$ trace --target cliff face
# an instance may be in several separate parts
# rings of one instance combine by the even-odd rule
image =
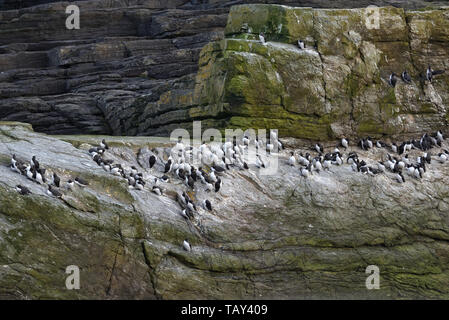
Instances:
[[[56,138],[33,132],[28,125],[0,122],[0,297],[25,299],[66,298],[226,299],[301,298],[449,298],[449,166],[432,162],[421,182],[410,178],[403,184],[393,183],[390,173],[373,177],[351,171],[350,166],[334,167],[330,171],[302,178],[297,169],[286,165],[287,151],[280,154],[278,174],[264,177],[251,163],[248,171],[231,170],[223,176],[223,186],[219,193],[207,193],[201,185],[189,195],[196,201],[210,200],[214,209],[211,213],[200,208],[194,219],[188,222],[180,215],[181,210],[175,199],[176,192],[186,189],[185,185],[176,179],[164,184],[165,193],[162,197],[150,192],[150,181],[145,191],[129,190],[125,181],[109,174],[95,164],[86,149],[102,140],[100,136],[64,136]],[[127,166],[136,165],[149,182],[152,175],[160,176],[163,168],[159,162],[152,171],[147,168],[149,149],[153,148],[164,158],[164,148],[171,146],[167,141],[153,138],[106,137],[111,146],[104,157]],[[7,168],[12,153],[26,162],[35,154],[41,165],[62,178],[63,199],[47,196],[44,188]],[[65,289],[66,268],[69,264],[79,266],[81,274],[80,290]],[[380,271],[380,290],[366,290],[367,265],[377,265]],[[77,176],[87,179],[91,185],[83,188],[77,186],[71,191],[66,189],[64,182]],[[357,152],[370,164],[377,160],[381,151]],[[22,197],[14,188],[18,184],[27,186],[33,194]],[[183,251],[181,245],[185,238],[194,246],[192,252]]]
[[[68,16],[64,11],[70,2],[57,2],[18,10],[0,11],[0,119],[27,122],[32,124],[36,130],[48,133],[85,133],[124,134],[123,121],[137,111],[128,109],[137,97],[144,96],[151,100],[156,99],[169,88],[182,88],[188,86],[197,69],[198,55],[204,44],[222,37],[228,9],[217,7],[210,8],[200,5],[190,5],[188,1],[120,1],[90,0],[77,3],[80,9],[80,30],[66,30],[65,21]]]
[[[448,127],[449,72],[435,77],[433,82],[424,81],[426,67],[431,64],[433,69],[448,70],[449,42],[449,9],[413,11],[390,7],[380,8],[378,29],[366,25],[366,9],[317,9],[267,5],[245,5],[232,7],[225,31],[225,39],[208,44],[201,53],[194,91],[184,95],[176,90],[165,93],[159,101],[147,103],[139,120],[138,133],[168,133],[180,123],[199,119],[207,119],[207,125],[230,128],[278,128],[281,135],[309,139],[328,140],[343,136],[415,136],[422,132]],[[394,71],[400,77],[395,88],[388,84],[389,75]],[[406,69],[413,79],[410,84],[401,81],[400,76]],[[263,44],[257,39],[260,32],[264,32],[267,43]],[[297,47],[297,39],[305,40],[306,50]]]
[[[438,126],[445,122],[445,107],[447,100],[447,73],[430,86],[416,81],[410,86],[400,86],[393,92],[383,80],[393,70],[400,72],[406,67],[414,77],[431,62],[434,69],[447,67],[447,23],[446,10],[411,11],[389,8],[382,10],[381,29],[368,32],[363,25],[363,10],[319,10],[266,6],[235,7],[227,19],[230,5],[255,1],[198,1],[176,0],[163,1],[147,0],[116,1],[96,0],[77,1],[81,12],[81,30],[65,29],[65,7],[72,2],[49,1],[16,1],[2,0],[0,4],[0,54],[0,120],[30,122],[36,130],[48,133],[98,133],[120,135],[162,135],[179,126],[189,128],[193,119],[202,119],[204,126],[276,126],[284,134],[299,132],[297,136],[327,139],[349,129],[359,134],[404,133]],[[406,6],[411,10],[428,5],[437,6],[445,2],[409,1],[327,1],[317,0],[301,1],[256,1],[296,6],[333,7],[362,7],[369,4]],[[252,41],[261,29],[267,32],[270,43],[263,47]],[[301,53],[292,46],[298,36],[305,38],[310,49]],[[263,70],[259,71],[250,64],[260,62]],[[258,79],[256,87],[245,79]],[[211,41],[217,41],[205,47],[199,60],[201,49]],[[223,31],[228,20],[225,41]],[[243,67],[248,69],[243,73],[238,69]]]

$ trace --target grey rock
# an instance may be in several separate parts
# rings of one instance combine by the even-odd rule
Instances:
[[[366,299],[427,298],[448,298],[449,227],[447,223],[449,211],[448,165],[432,163],[421,181],[408,178],[405,184],[394,183],[390,174],[372,177],[351,172],[350,166],[332,167],[331,171],[302,178],[297,167],[286,165],[288,150],[279,155],[279,172],[273,176],[261,175],[253,164],[248,171],[232,170],[224,174],[222,190],[218,193],[208,193],[201,186],[189,195],[196,203],[208,198],[215,209],[211,212],[199,208],[192,220],[187,221],[180,215],[181,209],[176,200],[176,194],[187,189],[179,179],[164,185],[164,196],[158,196],[148,190],[140,191],[128,189],[125,181],[107,173],[92,161],[86,149],[99,143],[104,136],[49,136],[33,132],[29,125],[17,123],[0,123],[0,298],[29,299],[57,298],[62,299],[173,299],[352,298]],[[79,176],[90,181],[89,187],[69,191],[62,187],[63,199],[46,196],[45,187],[36,184],[7,168],[12,152],[27,162],[33,154],[47,170],[57,172],[64,184],[70,177]],[[124,165],[138,167],[148,181],[154,175],[163,175],[159,170],[149,172],[139,166],[137,155],[139,149],[160,151],[172,145],[167,139],[139,137],[105,137],[111,148],[104,156]],[[65,290],[65,267],[76,264],[81,270],[81,290]],[[380,270],[380,290],[366,290],[367,265],[377,265]],[[357,152],[371,164],[378,160],[380,151]],[[19,183],[31,189],[32,195],[21,196],[14,188]],[[191,253],[181,249],[184,238],[192,245]],[[295,141],[289,140],[288,145],[295,146]]]

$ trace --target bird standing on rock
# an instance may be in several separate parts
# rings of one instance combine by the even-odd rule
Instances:
[[[265,36],[263,32],[262,31],[259,35],[259,39],[262,44],[265,44],[266,40],[265,42]]]
[[[442,74],[446,71],[444,70],[432,70],[431,66],[429,65],[426,71],[426,80],[429,80],[427,81],[432,82],[433,76],[436,75]]]
[[[212,211],[212,206],[210,201],[206,199],[207,200],[204,200],[202,204],[204,209],[207,210]]]
[[[51,196],[54,196],[58,198],[62,198],[63,194],[61,192],[51,185],[48,186],[47,194]]]
[[[149,159],[149,163],[150,169],[153,167],[156,162],[156,157],[153,155],[151,155]]]
[[[108,148],[109,150],[109,147],[105,140],[106,139],[102,139],[102,142],[100,143],[100,147],[107,150]]]
[[[393,89],[396,85],[397,81],[397,75],[393,72],[394,73],[390,74],[389,79],[389,81],[388,81],[391,87],[392,85]]]
[[[291,155],[288,161],[288,163],[290,166],[294,166],[296,162],[296,159],[294,155],[294,154],[293,150],[291,153],[290,151],[290,155]]]
[[[191,251],[191,246],[187,240],[186,238],[183,242],[183,249],[189,252]]]
[[[31,191],[26,187],[21,185],[17,185],[15,189],[22,195],[26,195],[31,194]]]

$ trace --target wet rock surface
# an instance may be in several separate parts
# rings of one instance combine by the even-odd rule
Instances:
[[[263,175],[251,162],[248,170],[233,169],[222,175],[223,187],[218,193],[205,191],[200,182],[190,195],[197,203],[207,198],[212,202],[213,212],[199,208],[194,219],[187,221],[180,215],[181,209],[176,200],[176,193],[188,189],[178,178],[163,184],[164,196],[158,196],[150,191],[152,176],[162,176],[160,164],[149,170],[145,160],[153,152],[166,159],[166,148],[173,146],[166,139],[137,137],[106,137],[110,147],[103,156],[127,166],[136,166],[148,182],[145,191],[128,189],[127,182],[106,172],[91,159],[87,149],[101,142],[102,136],[49,136],[33,132],[27,124],[2,122],[0,130],[0,297],[16,299],[69,298],[207,299],[320,298],[448,298],[449,226],[449,163],[439,164],[434,159],[421,181],[406,177],[406,183],[396,183],[390,173],[372,176],[352,172],[349,165],[333,166],[329,172],[316,173],[306,178],[300,176],[299,169],[287,165],[288,149],[280,153],[278,172],[274,175]],[[46,188],[7,168],[12,154],[27,162],[35,154],[42,167],[59,175],[63,182],[61,199],[46,195]],[[65,289],[65,268],[70,265],[79,265],[81,273],[81,290]],[[380,270],[380,290],[366,290],[367,265],[377,265]],[[352,146],[345,154],[353,149],[370,164],[376,163],[385,150],[362,151]],[[77,176],[87,179],[90,186],[66,189],[64,182]],[[33,194],[22,196],[14,189],[17,184],[27,186]],[[183,239],[188,239],[192,247],[191,253],[182,249]],[[296,145],[295,139],[287,139],[285,145]],[[327,144],[324,148],[331,149],[336,145]]]

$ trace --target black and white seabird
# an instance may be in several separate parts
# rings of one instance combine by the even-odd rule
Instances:
[[[317,152],[321,154],[322,153],[324,152],[324,148],[323,147],[320,143],[316,143],[314,147]]]
[[[158,195],[161,196],[162,194],[163,193],[161,188],[157,186],[153,186],[152,189],[153,192]]]
[[[389,81],[388,81],[390,85],[390,86],[395,87],[397,82],[397,75],[393,72],[394,73],[390,74],[389,79]]]
[[[194,218],[194,214],[193,213],[189,208],[186,208],[181,211],[181,215],[187,220],[192,219]]]
[[[151,155],[149,159],[149,163],[150,169],[153,167],[156,162],[156,157],[153,155]]]
[[[219,175],[225,174],[223,173],[226,171],[225,168],[222,167],[217,165],[214,165],[210,168]]]
[[[403,172],[398,172],[395,177],[397,181],[397,182],[401,183],[405,183],[405,179],[402,173]]]
[[[73,189],[74,185],[74,181],[70,179],[67,181],[67,188],[69,189]]]
[[[19,174],[26,175],[27,169],[27,167],[24,162],[21,161],[17,159],[15,153],[11,159],[11,169],[14,171],[18,172]]]
[[[51,196],[56,196],[54,197],[60,198],[62,197],[62,193],[54,187],[52,186],[54,185],[49,185],[48,187],[47,194]]]
[[[432,153],[429,152],[425,153],[423,159],[424,157],[425,162],[428,162],[426,163],[431,164],[431,154]]]
[[[412,80],[410,76],[406,70],[401,73],[401,78],[403,81],[407,83],[411,83]]]
[[[32,173],[30,165],[27,165],[26,168],[26,175],[28,179],[33,180],[34,180],[33,177],[33,171]]]
[[[35,167],[32,169],[33,173],[33,178],[36,182],[40,184],[44,184],[45,182],[45,178],[42,172],[44,172],[40,169],[36,169]]]
[[[372,149],[370,148],[373,148],[373,143],[371,137],[367,137],[366,140],[365,140],[368,147],[368,148]]]
[[[187,201],[187,208],[193,212],[195,212],[197,209],[195,204],[191,201]]]
[[[136,181],[134,187],[137,189],[142,191],[143,189],[144,191],[145,182],[143,180],[139,179],[137,180]]]
[[[437,136],[438,141],[443,142],[445,138],[444,138],[443,134],[439,129],[436,133],[436,138]]]
[[[186,176],[185,178],[185,182],[187,186],[189,186],[193,191],[194,187],[194,184],[195,182],[191,176]]]
[[[33,168],[39,169],[40,167],[40,165],[36,158],[36,156],[33,156],[32,159],[31,163]]]
[[[265,42],[265,36],[263,32],[262,31],[259,35],[259,39],[262,44],[265,44],[266,40]]]
[[[349,146],[349,142],[346,138],[342,138],[340,142],[340,145],[345,148],[345,151]]]
[[[434,75],[442,74],[446,71],[444,70],[432,70],[431,66],[429,65],[426,71],[426,80],[427,80],[431,83]]]
[[[215,192],[218,192],[220,189],[222,185],[222,182],[220,178],[218,178],[217,181],[216,180],[214,187],[215,185]]]
[[[100,144],[100,147],[107,150],[108,148],[109,150],[109,147],[105,140],[106,139],[103,139]]]
[[[17,185],[15,188],[17,192],[18,191],[20,195],[26,195],[31,194],[31,191],[26,187],[21,185]]]
[[[167,173],[171,171],[173,164],[173,163],[172,159],[168,159],[168,160],[164,167],[164,173]]]
[[[59,188],[60,186],[60,180],[59,176],[55,173],[53,173],[53,182],[55,186]]]
[[[177,193],[177,200],[181,207],[185,208],[187,205],[187,201],[184,195],[184,191],[181,195],[181,193]]]
[[[203,208],[206,210],[212,211],[212,206],[210,201],[206,199],[206,201],[205,199],[202,203]]]
[[[111,170],[110,170],[112,174],[117,176],[121,176],[121,173],[123,170],[121,166],[121,164],[116,164],[115,166],[111,167]]]
[[[294,152],[292,152],[294,151],[290,152],[290,156],[291,155],[289,159],[288,160],[288,164],[291,166],[295,166],[296,160],[295,155],[294,157]]]
[[[305,48],[305,44],[304,41],[303,41],[299,39],[298,42],[298,47],[302,50],[306,49]]]
[[[386,147],[386,144],[383,142],[379,140],[377,140],[376,143],[376,147],[378,148],[382,148]]]
[[[187,240],[186,238],[183,242],[183,249],[190,252],[191,250],[191,246]]]
[[[85,180],[85,179],[78,177],[76,177],[74,181],[75,181],[75,183],[82,187],[84,187],[89,185],[88,181]]]
[[[260,155],[256,155],[256,167],[259,168],[266,168],[265,164],[261,158]]]
[[[308,177],[310,172],[309,171],[307,167],[301,167],[300,170],[301,176],[306,177]]]
[[[397,143],[392,143],[391,148],[394,153],[397,153],[398,152],[398,148],[396,144]]]

